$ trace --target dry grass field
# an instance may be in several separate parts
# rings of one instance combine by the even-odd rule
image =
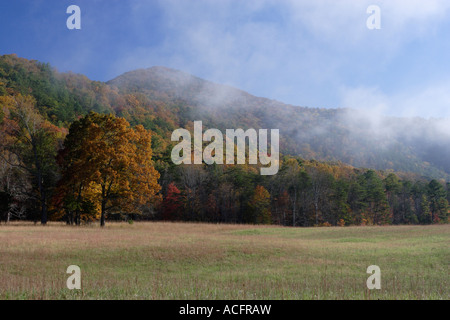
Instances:
[[[76,227],[55,223],[44,226],[23,223],[0,224],[0,299],[449,299],[450,225],[324,228],[289,228],[265,226],[176,223],[109,223],[102,229],[96,225]],[[68,265],[77,265],[81,268],[82,290],[68,290],[66,285]],[[378,265],[381,270],[381,290],[368,290],[366,285],[368,265]]]

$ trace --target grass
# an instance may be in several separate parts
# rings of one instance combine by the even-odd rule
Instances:
[[[450,225],[323,228],[290,228],[262,226],[180,223],[110,223],[103,229],[97,226],[72,227],[53,222],[45,227],[22,223],[0,224],[0,299],[444,299],[449,300]],[[66,285],[68,265],[79,265],[82,275],[82,290],[68,290]],[[381,268],[381,290],[368,290],[366,268],[374,264]]]

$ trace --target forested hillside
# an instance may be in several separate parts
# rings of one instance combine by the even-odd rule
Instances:
[[[403,119],[385,117],[374,119],[352,110],[338,109],[320,109],[292,106],[268,99],[255,97],[241,90],[209,82],[182,72],[162,67],[132,71],[106,83],[90,80],[82,75],[58,72],[49,65],[8,55],[0,57],[1,154],[0,191],[2,202],[0,212],[5,219],[26,218],[38,220],[61,219],[74,223],[109,218],[137,217],[153,219],[259,223],[275,223],[294,226],[447,222],[450,193],[450,136],[443,120]],[[175,166],[170,160],[172,130],[179,128],[192,129],[194,120],[202,120],[205,128],[280,129],[280,150],[283,155],[279,174],[263,178],[254,166],[223,166],[191,165]]]
[[[281,149],[285,154],[296,155],[309,159],[332,161],[341,161],[357,167],[365,167],[383,170],[390,170],[412,172],[435,178],[450,178],[450,130],[445,126],[448,122],[437,120],[379,117],[373,119],[371,115],[348,109],[322,109],[293,106],[267,99],[255,97],[243,91],[230,87],[209,82],[182,72],[161,67],[154,67],[144,70],[138,70],[126,73],[108,82],[112,86],[117,87],[122,94],[142,94],[148,99],[148,103],[162,101],[169,106],[182,126],[188,121],[202,119],[206,126],[222,129],[243,127],[264,128],[279,128],[282,141]]]
[[[450,179],[450,130],[439,130],[447,124],[441,120],[432,120],[383,117],[374,127],[372,120],[354,110],[309,108],[286,105],[276,101],[255,97],[243,91],[226,86],[215,84],[176,70],[160,67],[129,72],[111,81],[107,84],[90,80],[83,75],[56,72],[48,65],[11,56],[0,57],[0,93],[5,94],[9,88],[24,94],[30,93],[35,97],[39,110],[53,123],[60,126],[66,126],[79,116],[91,111],[114,113],[127,119],[133,124],[142,124],[165,138],[174,128],[183,127],[196,120],[202,120],[205,127],[222,129],[231,128],[279,128],[281,132],[281,151],[285,154],[326,161],[339,161],[358,167],[411,172],[438,179]]]

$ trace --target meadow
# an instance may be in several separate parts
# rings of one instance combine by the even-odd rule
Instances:
[[[296,299],[449,299],[450,225],[409,226],[304,228],[292,228],[268,226],[155,222],[109,223],[102,229],[97,224],[77,227],[52,222],[45,226],[14,222],[7,225],[0,225],[0,299]],[[66,286],[68,265],[77,265],[81,268],[82,290],[69,290]],[[365,272],[369,265],[378,265],[381,270],[381,290],[368,290],[366,284],[369,275]]]

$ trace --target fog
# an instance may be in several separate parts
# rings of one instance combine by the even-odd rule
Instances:
[[[124,51],[113,63],[112,70],[118,75],[126,71],[159,65],[183,71],[187,73],[167,71],[177,96],[196,106],[192,115],[192,121],[212,119],[220,126],[229,123],[279,130],[287,152],[331,160],[337,159],[359,166],[375,166],[401,170],[419,165],[435,167],[450,172],[450,62],[445,55],[450,49],[447,39],[449,23],[450,2],[445,0],[401,0],[395,1],[381,0],[374,3],[381,8],[381,30],[369,30],[366,26],[367,8],[373,1],[333,0],[311,1],[301,0],[269,1],[188,1],[170,0],[157,3],[162,26],[157,30],[165,37],[157,44],[137,46]],[[132,19],[142,26],[142,38],[150,31],[145,28],[143,17],[156,7],[148,2],[137,2],[132,5]],[[398,168],[399,161],[405,163],[405,168]],[[189,74],[211,81],[207,83]]]
[[[376,1],[381,8],[382,30],[370,31],[366,28],[367,8],[373,1],[332,0],[312,1],[295,0],[289,1],[192,1],[169,0],[160,2],[159,8],[163,23],[164,41],[157,45],[136,47],[117,58],[112,68],[118,74],[131,70],[160,65],[182,70],[205,79],[239,88],[254,95],[285,102],[289,104],[313,107],[362,109],[366,112],[379,111],[384,115],[407,117],[450,117],[449,73],[450,67],[444,53],[447,48],[445,39],[450,3],[444,0],[419,1]],[[133,19],[140,22],[147,12],[155,9],[149,4],[139,2],[133,5]],[[220,105],[221,92],[217,92],[218,102],[210,101],[214,105]],[[142,33],[149,32],[142,24]]]

